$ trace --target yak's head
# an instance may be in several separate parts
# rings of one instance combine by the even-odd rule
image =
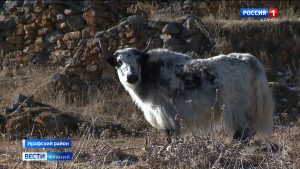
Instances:
[[[147,51],[149,47],[150,41],[148,45],[144,50],[141,51],[137,49],[133,48],[127,48],[115,51],[113,55],[106,55],[100,43],[100,47],[102,51],[106,56],[106,60],[108,64],[116,68],[118,75],[118,76],[120,80],[123,85],[131,85],[135,86],[139,84],[141,81],[141,72],[143,64],[145,63],[148,58],[148,54],[146,54]]]

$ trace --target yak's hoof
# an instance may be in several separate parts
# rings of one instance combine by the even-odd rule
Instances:
[[[167,136],[166,140],[165,140],[167,144],[171,144],[173,142],[171,141],[177,138],[177,132],[173,131],[175,130],[170,129],[166,129],[165,132],[166,132],[166,136]]]
[[[249,143],[251,135],[250,130],[249,128],[244,128],[246,129],[237,129],[234,134],[233,137],[233,139],[242,141],[244,143]]]

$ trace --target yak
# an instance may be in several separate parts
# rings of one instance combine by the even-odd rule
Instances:
[[[273,127],[273,119],[274,103],[263,66],[257,58],[250,54],[244,53],[232,53],[225,55],[223,54],[209,58],[201,59],[193,59],[187,55],[170,51],[166,49],[139,50],[134,48],[128,48],[117,50],[110,56],[106,54],[100,43],[100,47],[102,51],[107,57],[107,63],[116,68],[119,79],[124,88],[130,95],[134,102],[142,111],[146,120],[154,127],[164,131],[170,136],[176,135],[180,132],[182,128],[178,119],[188,128],[195,130],[202,128],[206,128],[221,121],[225,130],[229,134],[235,139],[246,141],[255,133],[267,134],[271,132]]]

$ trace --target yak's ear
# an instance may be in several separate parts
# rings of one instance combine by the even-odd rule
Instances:
[[[116,67],[117,65],[116,59],[114,57],[110,57],[106,59],[106,62],[111,66]]]

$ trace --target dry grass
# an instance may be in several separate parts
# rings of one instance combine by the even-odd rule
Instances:
[[[206,19],[229,20],[240,20],[240,8],[279,8],[279,17],[275,20],[298,19],[298,21],[300,16],[299,1],[257,1],[253,0],[243,1],[227,0],[229,1],[194,1],[192,9],[183,9],[183,1],[171,1],[160,4],[159,9],[156,1],[152,1],[152,4],[146,3],[140,8],[144,11],[149,11],[150,18],[154,20],[171,21],[175,18],[179,18],[185,15],[194,14],[202,18]],[[255,19],[249,19],[252,20],[257,20]]]
[[[86,126],[81,129],[80,135],[72,137],[74,145],[72,149],[75,159],[71,162],[66,162],[57,164],[52,162],[25,162],[21,161],[21,152],[26,150],[21,148],[21,140],[1,140],[0,153],[1,159],[0,164],[0,168],[55,168],[59,167],[68,168],[121,168],[125,167],[130,168],[298,168],[300,165],[298,150],[300,150],[299,122],[296,121],[286,126],[279,125],[275,127],[274,132],[270,137],[266,138],[257,136],[252,139],[249,145],[234,141],[221,130],[209,130],[209,132],[200,131],[196,133],[187,132],[169,145],[165,145],[165,136],[160,132],[150,127],[144,120],[140,112],[132,103],[128,95],[119,86],[109,83],[101,87],[91,96],[85,106],[81,106],[77,104],[65,104],[58,99],[49,96],[46,90],[40,89],[35,94],[37,100],[53,105],[62,110],[78,112],[87,120],[95,123],[91,124],[110,122],[110,123],[119,124],[124,128],[128,130],[127,134],[120,132],[114,135],[112,130],[107,129],[97,133],[93,132],[93,125]],[[56,71],[49,69],[35,67],[29,70],[28,68],[18,70],[14,75],[14,81],[6,81],[7,84],[5,90],[1,90],[3,99],[3,103],[9,103],[12,96],[18,93],[29,94],[31,93]],[[48,72],[46,76],[38,76],[42,72]],[[19,82],[24,81],[24,77],[27,77],[26,85]]]
[[[299,127],[293,127],[289,128],[280,128],[276,129],[273,135],[267,139],[255,137],[248,146],[239,142],[232,141],[222,132],[215,132],[208,134],[199,132],[194,136],[188,134],[167,146],[163,145],[163,138],[157,133],[153,132],[147,137],[142,138],[120,137],[112,139],[97,139],[88,134],[83,135],[80,139],[73,142],[74,144],[72,151],[74,154],[74,160],[71,162],[60,163],[59,166],[65,168],[121,168],[125,167],[130,168],[298,168],[300,164],[298,152],[300,148],[299,143]],[[15,153],[19,154],[23,151],[20,147],[21,141],[3,142],[1,149],[1,164],[2,168],[56,168],[57,163],[43,162],[22,162],[20,156],[16,156]],[[144,142],[148,138],[148,146],[144,149]]]

